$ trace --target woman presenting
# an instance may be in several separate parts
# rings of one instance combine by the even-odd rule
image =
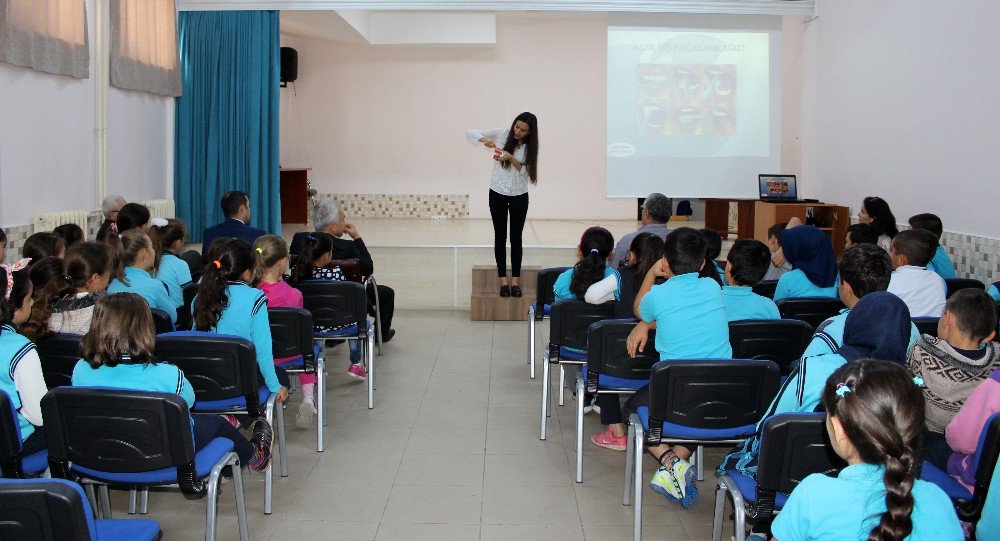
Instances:
[[[500,297],[521,297],[522,293],[519,287],[522,253],[522,233],[528,208],[528,182],[536,184],[538,142],[537,121],[536,116],[528,111],[517,115],[509,129],[471,130],[466,133],[467,139],[474,144],[481,144],[495,151],[494,158],[496,162],[493,169],[490,183],[489,206],[495,232],[494,249],[500,284]],[[509,285],[506,273],[506,237],[508,212],[510,217],[511,262],[512,276]]]

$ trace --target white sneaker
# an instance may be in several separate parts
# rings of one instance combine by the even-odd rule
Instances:
[[[296,427],[302,429],[306,429],[310,427],[314,414],[315,416],[316,411],[311,401],[304,401],[300,403],[295,420]]]

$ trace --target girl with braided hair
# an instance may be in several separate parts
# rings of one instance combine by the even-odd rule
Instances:
[[[922,381],[913,377],[904,367],[892,362],[864,359],[845,364],[834,372],[826,382],[822,397],[827,414],[826,426],[834,451],[849,464],[835,477],[815,473],[804,479],[794,490],[772,526],[773,537],[780,541],[850,539],[874,541],[930,540],[961,541],[964,536],[953,506],[947,495],[936,485],[917,479],[922,461],[918,451],[924,428],[925,405],[920,388]]]

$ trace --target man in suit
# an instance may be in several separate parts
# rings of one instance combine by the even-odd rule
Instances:
[[[221,198],[221,207],[226,220],[220,224],[206,228],[203,234],[203,254],[207,254],[212,242],[218,238],[242,238],[252,244],[256,239],[267,234],[266,231],[249,226],[250,217],[249,198],[246,193],[239,191],[229,191]]]
[[[366,277],[372,275],[374,271],[373,259],[359,233],[352,223],[346,222],[345,214],[337,201],[328,199],[315,204],[313,215],[314,227],[316,231],[330,234],[333,238],[333,260],[358,259],[362,275]],[[383,332],[382,341],[387,343],[396,333],[391,327],[394,305],[394,290],[387,286],[378,284],[379,311],[381,327]],[[309,234],[304,232],[294,234],[290,249],[292,253],[297,253],[303,238]],[[370,286],[367,290],[371,315],[375,315],[373,309],[375,298],[374,290]],[[340,238],[347,233],[351,240]]]

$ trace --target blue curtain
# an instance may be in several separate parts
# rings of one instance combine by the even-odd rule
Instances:
[[[224,218],[219,204],[223,194],[232,190],[244,191],[250,196],[252,225],[280,235],[279,152],[279,82],[280,60],[279,17],[278,11],[196,11],[179,13],[179,42],[183,92],[175,106],[175,174],[174,191],[177,213],[188,224],[190,241],[200,242],[204,228],[221,222]]]

